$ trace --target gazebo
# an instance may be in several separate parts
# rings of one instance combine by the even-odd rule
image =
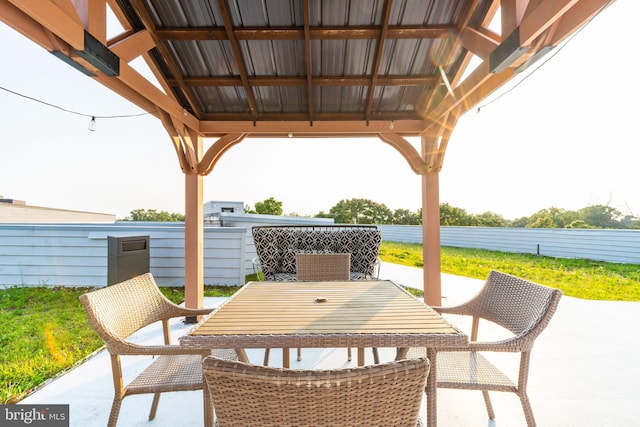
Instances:
[[[460,117],[576,31],[613,0],[263,0],[0,0],[0,19],[54,55],[159,119],[166,129],[185,178],[185,290],[187,307],[203,306],[203,179],[228,149],[250,137],[351,137],[374,136],[396,149],[421,179],[425,300],[429,305],[441,304],[439,196],[439,176],[450,137]],[[158,88],[129,64],[141,56],[163,88]],[[109,9],[125,31],[114,37],[106,38]],[[407,139],[419,136],[421,143],[419,152]],[[500,33],[488,28],[499,17]],[[474,55],[479,65],[470,68]]]

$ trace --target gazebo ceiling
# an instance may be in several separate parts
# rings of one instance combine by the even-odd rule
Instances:
[[[581,26],[603,6],[608,0],[230,0],[0,0],[0,18],[62,59],[159,117],[172,134],[182,137],[219,137],[230,134],[258,136],[324,136],[390,133],[400,135],[422,135],[434,125],[451,127],[455,120],[511,78],[531,60],[555,46]],[[139,57],[144,58],[162,87],[160,91],[128,64]],[[120,35],[107,39],[107,3],[125,30]],[[487,27],[500,11],[502,31],[494,32]],[[473,54],[482,61],[474,71],[467,70]]]
[[[388,2],[367,0],[345,1],[210,1],[146,0],[139,2],[118,0],[134,31],[150,30],[156,46],[149,54],[172,93],[186,109],[201,121],[302,121],[309,122],[344,120],[377,120],[422,119],[429,102],[440,103],[446,90],[442,76],[452,82],[459,74],[468,51],[464,48],[453,50],[461,28],[485,21],[491,5],[491,0],[432,2],[421,0]]]

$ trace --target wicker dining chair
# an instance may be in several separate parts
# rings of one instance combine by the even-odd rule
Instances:
[[[114,398],[108,422],[108,427],[114,427],[117,423],[122,400],[129,395],[154,393],[149,417],[151,421],[155,416],[160,396],[164,392],[198,390],[203,389],[202,360],[205,356],[212,355],[232,360],[238,359],[234,350],[206,351],[190,350],[170,343],[169,319],[184,316],[194,316],[208,314],[212,309],[190,309],[181,307],[171,302],[159,290],[150,272],[111,286],[84,294],[80,298],[91,326],[105,343],[106,348],[110,354],[114,387]],[[152,356],[154,361],[142,373],[125,385],[122,371],[121,356],[139,356],[141,355]],[[162,322],[164,344],[145,345],[128,341],[127,338],[140,329],[156,322]],[[205,420],[212,419],[211,405],[204,401]]]
[[[298,253],[296,256],[296,271],[297,281],[350,281],[350,275],[351,253]]]
[[[488,391],[514,392],[520,399],[527,425],[532,427],[536,425],[526,389],[528,380],[531,350],[537,337],[545,329],[555,312],[562,295],[562,291],[544,286],[497,271],[491,271],[483,287],[475,297],[463,304],[451,307],[433,307],[438,313],[471,316],[472,321],[469,347],[459,348],[437,349],[436,364],[437,388],[481,390],[483,395],[489,418],[493,420],[495,416]],[[487,352],[504,352],[519,353],[519,371],[516,383],[481,354]],[[495,341],[478,341],[479,324],[481,319],[497,324],[514,335]],[[413,348],[409,350],[408,357],[425,357],[425,348]]]
[[[425,358],[396,361],[356,368],[345,368],[330,370],[294,370],[253,365],[207,357],[202,364],[208,392],[215,410],[217,427],[274,426],[282,427],[293,426],[311,426],[315,427],[330,426],[384,426],[409,427],[422,426],[419,416],[423,392],[430,367],[429,361]]]
[[[296,256],[296,277],[298,282],[311,281],[350,281],[351,253],[298,253]],[[264,364],[266,367],[269,363],[270,348],[265,349]],[[377,348],[373,348],[374,363],[379,364],[379,356]],[[297,360],[300,361],[302,357],[301,348],[297,348]],[[352,361],[352,349],[348,346],[348,361]],[[287,349],[282,350],[287,352]]]

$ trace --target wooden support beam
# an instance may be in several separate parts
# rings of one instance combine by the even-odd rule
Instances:
[[[182,141],[177,131],[176,130],[171,116],[164,112],[160,113],[160,119],[165,129],[170,137],[178,158],[180,167],[183,173],[187,174],[191,172]]]
[[[196,98],[189,87],[182,81],[182,73],[179,67],[172,58],[173,58],[166,44],[162,40],[153,38],[155,46],[161,53],[166,62],[167,66],[174,77],[184,97],[188,102],[191,109],[197,117],[202,112]],[[153,18],[151,17],[143,3],[142,0],[132,0],[145,27],[152,35],[155,34],[156,28]],[[164,75],[162,79],[167,78]]]
[[[125,33],[120,37],[114,40],[109,40],[108,47],[123,61],[128,63],[151,50],[156,46],[152,37],[147,30],[142,30],[135,32],[129,32]]]
[[[225,135],[216,141],[206,152],[199,165],[198,173],[201,175],[208,175],[213,169],[215,165],[222,155],[232,147],[242,141],[246,136],[246,134],[236,133],[238,134],[229,134]]]
[[[63,10],[54,3],[50,1],[36,0],[8,0],[15,6],[31,18],[36,21],[66,42],[75,50],[84,50],[84,27],[79,23],[78,16],[69,15],[67,10]]]
[[[406,160],[413,171],[417,174],[421,175],[429,172],[429,166],[423,159],[418,152],[406,139],[399,135],[391,132],[382,132],[377,135],[382,141],[390,145],[400,153]]]
[[[204,295],[204,227],[203,204],[203,176],[196,174],[185,174],[185,288],[185,306],[188,308],[202,308]],[[186,319],[195,323],[198,319]]]
[[[106,13],[107,11],[106,0],[73,0],[73,5],[75,8],[84,28],[92,34],[97,40],[106,45]],[[63,1],[71,4],[71,0],[54,0],[57,1]]]
[[[440,235],[439,182],[439,173],[434,171],[421,176],[422,182],[422,217],[423,259],[424,301],[427,305],[438,306],[442,305],[441,278],[440,251]]]

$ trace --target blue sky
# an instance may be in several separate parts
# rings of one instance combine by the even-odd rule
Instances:
[[[510,219],[533,214],[543,208],[577,209],[592,204],[609,204],[626,214],[640,215],[640,169],[637,165],[640,149],[636,121],[640,96],[632,30],[640,13],[640,1],[617,0],[562,48],[557,48],[531,68],[536,70],[495,93],[498,99],[461,117],[451,138],[440,177],[441,201],[477,214],[490,210]],[[0,90],[0,139],[0,196],[27,201],[28,205],[111,213],[123,218],[136,208],[184,212],[184,181],[171,141],[158,120],[148,115],[127,118],[97,119],[97,132],[87,131],[89,117],[68,113]],[[378,139],[289,139],[280,140],[248,139],[229,150],[204,182],[204,200],[233,200],[252,205],[271,196],[283,202],[284,213],[313,214],[328,209],[342,199],[365,198],[398,209],[418,210],[421,203],[420,177],[413,173],[399,153]],[[0,86],[86,115],[105,116],[139,115],[143,111],[67,65],[0,22],[0,51],[6,62],[0,69]]]

